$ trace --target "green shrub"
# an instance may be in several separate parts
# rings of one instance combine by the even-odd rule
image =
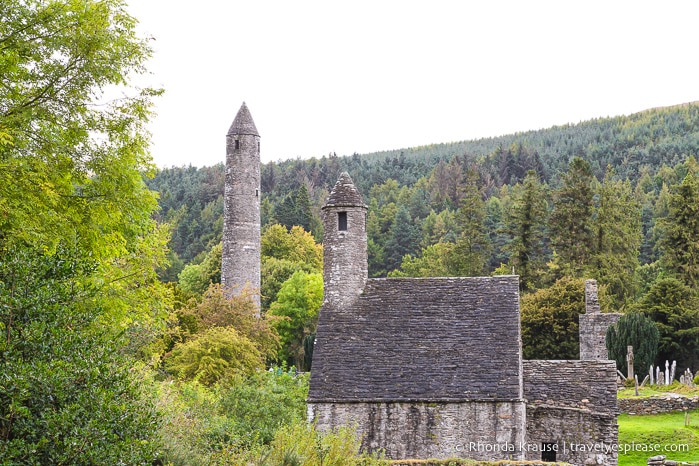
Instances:
[[[260,466],[285,465],[324,466],[381,466],[390,464],[379,455],[359,454],[360,442],[352,428],[340,428],[330,433],[321,433],[315,430],[314,426],[301,421],[280,428],[276,433],[270,446],[244,452],[222,452],[216,456],[216,464],[236,465],[255,464]]]
[[[196,380],[207,385],[211,385],[222,379],[242,374],[250,374],[263,367],[263,358],[259,351],[252,342],[240,334],[232,327],[213,327],[200,334],[198,334],[191,340],[175,345],[171,355],[166,361],[166,367],[181,379],[186,380]]]
[[[308,374],[296,375],[290,371],[274,370],[270,371],[259,371],[250,376],[237,376],[210,388],[195,381],[177,383],[161,382],[159,397],[160,407],[165,417],[162,430],[165,463],[177,466],[223,464],[238,464],[238,459],[252,457],[261,453],[273,440],[277,431],[285,425],[304,422],[306,414],[305,400],[308,392]],[[241,459],[241,464],[248,464]]]
[[[236,437],[236,442],[247,446],[257,443],[269,444],[280,426],[302,421],[306,418],[306,399],[308,392],[308,374],[295,375],[291,371],[275,370],[256,373],[250,377],[237,379],[232,383],[220,386],[216,389],[220,410],[235,420],[234,433]]]

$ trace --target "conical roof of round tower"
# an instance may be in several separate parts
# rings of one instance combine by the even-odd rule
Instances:
[[[260,136],[247,106],[245,102],[243,102],[233,122],[228,131],[227,135],[249,135]]]
[[[330,207],[359,207],[368,208],[364,203],[361,195],[347,172],[343,172],[338,179],[328,198],[328,199],[323,207],[323,209]]]

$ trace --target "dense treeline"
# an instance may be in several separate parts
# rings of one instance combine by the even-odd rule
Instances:
[[[467,276],[514,272],[520,276],[523,294],[523,324],[526,357],[577,358],[577,318],[584,276],[599,279],[607,310],[649,310],[658,286],[672,286],[680,306],[665,314],[683,313],[682,324],[667,315],[657,318],[675,322],[661,332],[659,356],[695,365],[699,325],[693,300],[697,269],[692,232],[696,230],[691,212],[697,208],[696,187],[699,106],[692,104],[619,117],[471,142],[438,145],[394,152],[269,163],[262,166],[262,227],[281,239],[279,226],[302,228],[321,241],[320,208],[340,172],[349,171],[369,207],[367,222],[370,276]],[[162,217],[172,223],[174,265],[161,276],[176,277],[186,289],[191,280],[216,283],[216,274],[198,272],[215,254],[219,245],[223,164],[198,170],[192,167],[164,169],[152,181],[152,187],[161,191]],[[263,259],[263,310],[273,308],[283,281],[299,270],[303,261],[284,269],[264,267],[284,258]],[[302,339],[313,333],[312,320],[294,338],[293,352],[286,341],[282,353],[290,364],[303,365]],[[549,309],[569,309],[566,315],[541,315],[542,299],[557,303]],[[689,350],[680,349],[676,333],[682,334]],[[320,268],[306,267],[305,273],[320,273]]]
[[[301,225],[320,239],[319,210],[341,171],[348,171],[375,214],[378,225],[372,241],[384,248],[392,231],[392,224],[400,206],[405,206],[412,222],[423,224],[432,213],[448,217],[459,208],[468,173],[476,172],[478,190],[486,202],[493,197],[500,198],[503,186],[510,187],[523,182],[529,170],[535,170],[539,181],[551,188],[558,187],[572,157],[579,156],[589,163],[592,177],[601,182],[605,178],[608,166],[614,167],[614,178],[630,182],[634,188],[642,181],[645,192],[658,197],[664,183],[669,186],[677,181],[682,172],[674,173],[674,168],[699,151],[699,104],[651,110],[628,116],[593,120],[588,122],[475,141],[434,145],[396,151],[340,157],[333,154],[319,158],[289,160],[264,164],[262,168],[263,224]],[[173,278],[186,263],[203,260],[202,254],[220,241],[224,174],[223,163],[212,167],[185,167],[160,170],[149,186],[160,193],[161,219],[172,224]],[[649,262],[654,256],[650,235],[651,205],[646,201],[643,205],[644,237],[642,262]],[[394,263],[375,258],[371,274],[381,275],[396,268]],[[495,248],[491,263],[497,266],[499,249]],[[449,226],[447,235],[454,235],[454,228]]]

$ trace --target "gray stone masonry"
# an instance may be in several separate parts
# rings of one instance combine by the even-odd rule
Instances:
[[[327,201],[322,210],[324,233],[323,245],[324,251],[324,307],[335,307],[348,304],[357,298],[364,288],[368,275],[368,266],[366,220],[367,208],[347,172],[341,174]]]
[[[661,395],[645,398],[622,398],[618,399],[618,405],[621,412],[633,415],[658,414],[662,413],[677,412],[699,409],[699,396],[688,397],[670,393],[666,395]]]
[[[375,401],[389,402],[404,401],[517,401],[522,399],[521,346],[519,311],[519,288],[517,276],[497,276],[493,277],[369,279],[363,293],[353,304],[336,308],[322,307],[319,318],[308,402]]]
[[[581,466],[590,461],[608,466],[617,466],[617,453],[613,450],[618,441],[616,383],[616,367],[614,361],[591,361],[561,360],[557,361],[525,360],[523,364],[524,386],[524,396],[527,401],[526,420],[527,444],[532,445],[551,443],[557,446],[557,460]],[[542,460],[540,452],[531,452],[525,457],[529,460]],[[597,445],[596,450],[591,450],[581,445]]]
[[[521,401],[496,403],[490,402],[434,402],[404,403],[400,402],[362,403],[309,403],[309,417],[316,420],[318,429],[327,430],[339,425],[357,426],[357,433],[362,439],[362,450],[371,452],[383,449],[388,458],[396,459],[417,458],[437,458],[441,459],[458,457],[487,460],[524,459],[520,446],[524,443],[525,404]]]
[[[239,293],[247,286],[253,290],[253,298],[259,310],[260,304],[259,290],[260,285],[260,138],[247,106],[243,103],[226,136],[226,166],[224,204],[224,220],[222,242],[222,258],[221,283],[231,296]]]
[[[606,334],[608,327],[617,323],[622,314],[616,313],[601,313],[598,298],[597,285],[596,280],[586,280],[585,285],[585,291],[586,313],[579,317],[580,360],[608,360],[608,353],[606,347]]]

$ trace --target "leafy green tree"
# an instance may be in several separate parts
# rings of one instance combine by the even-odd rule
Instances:
[[[204,293],[210,285],[220,283],[221,277],[222,255],[222,243],[217,243],[205,256],[202,262],[197,264],[191,263],[186,266],[178,276],[179,282],[179,286],[186,292],[200,295]]]
[[[654,364],[658,349],[659,333],[654,321],[638,311],[622,315],[617,324],[609,327],[606,334],[606,342],[609,358],[616,361],[618,369],[623,373],[627,374],[627,347],[633,345],[635,373],[641,373]]]
[[[579,338],[578,333],[579,315],[585,312],[584,295],[584,279],[576,279],[565,277],[555,282],[550,288],[538,290],[534,293],[523,296],[521,302],[521,318],[523,353],[524,359],[579,359]]]
[[[59,244],[52,254],[20,247],[12,247],[3,251],[0,263],[0,371],[0,455],[4,464],[149,464],[156,456],[158,445],[156,430],[158,423],[152,403],[130,369],[131,361],[121,353],[125,338],[101,322],[110,315],[108,290],[100,287],[99,265],[78,250]]]
[[[455,276],[455,271],[450,268],[454,262],[452,258],[455,247],[454,243],[436,243],[422,250],[421,256],[413,258],[410,254],[404,256],[400,268],[389,273],[389,277],[436,277]]]
[[[636,296],[637,286],[634,273],[639,265],[639,256],[642,239],[641,208],[632,191],[630,181],[615,180],[613,170],[609,167],[603,182],[597,186],[598,205],[595,211],[595,219],[593,224],[595,241],[594,252],[591,259],[590,274],[606,285],[607,296],[611,298],[616,309],[623,308],[625,304]]]
[[[461,232],[456,242],[452,259],[453,263],[451,267],[459,276],[480,276],[486,272],[487,261],[491,250],[489,239],[484,223],[486,214],[484,202],[480,190],[477,185],[478,175],[472,170],[468,170],[466,183],[461,194],[460,207],[456,215],[457,224]]]
[[[264,257],[274,257],[280,259],[285,259],[295,262],[303,262],[309,264],[315,270],[322,270],[323,263],[322,246],[316,243],[312,235],[299,226],[294,226],[288,231],[280,224],[270,226],[262,235],[261,240],[261,255]]]
[[[124,336],[140,322],[159,322],[170,297],[156,279],[155,270],[163,264],[167,234],[151,217],[157,206],[155,193],[148,190],[143,178],[152,174],[153,167],[147,151],[148,139],[145,127],[150,113],[150,100],[158,92],[148,89],[138,91],[128,86],[131,75],[145,71],[144,65],[150,54],[146,41],[136,36],[135,23],[120,0],[54,2],[4,0],[1,6],[0,37],[0,240],[0,310],[2,326],[0,400],[0,457],[8,464],[145,464],[154,460],[156,422],[152,408],[141,394],[142,381],[129,371]],[[124,94],[120,99],[107,101],[104,89]]]
[[[42,244],[52,249],[64,238],[73,238],[95,257],[109,257],[126,252],[128,246],[147,232],[150,213],[157,206],[155,195],[146,189],[142,177],[142,171],[151,169],[144,126],[149,115],[150,99],[156,92],[148,88],[135,95],[126,85],[129,75],[142,72],[150,51],[145,41],[134,35],[135,20],[125,12],[123,2],[118,0],[57,2],[6,0],[2,3],[3,18],[0,22],[0,75],[4,84],[0,87],[0,124],[6,143],[0,146],[0,242],[19,241]],[[97,105],[103,98],[103,90],[113,86],[125,90],[127,97]]]
[[[385,246],[386,260],[386,266],[389,271],[397,269],[400,265],[403,257],[408,254],[413,254],[419,251],[420,233],[420,229],[414,224],[410,215],[406,207],[402,205],[398,208],[391,229],[392,234]]]
[[[281,259],[274,257],[263,256],[261,264],[261,274],[262,278],[261,287],[261,307],[263,311],[268,310],[271,304],[277,299],[277,295],[283,284],[297,271],[303,271],[307,273],[318,273],[323,271],[305,262],[293,261],[286,259]]]
[[[215,327],[233,327],[240,334],[252,342],[260,353],[267,358],[274,358],[279,348],[279,337],[272,327],[271,319],[265,315],[258,317],[258,310],[252,299],[252,290],[245,290],[239,295],[229,297],[223,290],[220,284],[213,284],[206,291],[201,300],[192,310],[198,321],[198,328],[206,330]]]
[[[660,244],[662,252],[661,262],[666,270],[671,272],[689,286],[695,288],[699,287],[699,184],[691,170],[679,185],[674,186],[670,201],[668,216],[660,221],[663,234]]]
[[[506,228],[512,239],[505,249],[510,255],[510,264],[515,267],[515,271],[520,277],[520,285],[523,290],[530,290],[536,288],[540,281],[546,261],[547,234],[546,223],[548,216],[548,195],[546,187],[539,180],[536,172],[529,170],[522,183],[513,187],[512,202],[511,206],[507,213]]]
[[[264,358],[254,343],[244,336],[233,327],[212,327],[196,335],[192,339],[185,342],[176,344],[171,353],[166,360],[166,368],[183,380],[195,380],[207,385],[212,385],[218,381],[240,375],[251,374],[255,371],[264,368]]]
[[[280,352],[280,359],[291,363],[304,370],[303,340],[305,336],[315,332],[319,310],[323,300],[323,277],[320,273],[308,274],[302,271],[297,271],[282,286],[276,301],[272,303],[268,315],[279,317],[274,324],[281,338],[282,348]]]
[[[637,303],[636,308],[654,321],[659,331],[658,362],[676,360],[681,368],[687,367],[696,369],[699,365],[699,303],[699,299],[695,291],[680,281],[674,278],[661,278],[654,283],[649,290]]]
[[[561,186],[553,193],[553,209],[550,220],[550,227],[553,234],[551,239],[552,245],[556,253],[559,267],[565,274],[569,273],[576,277],[581,276],[586,266],[590,264],[590,259],[594,249],[594,236],[592,227],[593,209],[593,196],[592,183],[594,179],[591,168],[590,163],[579,157],[574,157],[571,161],[567,171],[561,175]]]

